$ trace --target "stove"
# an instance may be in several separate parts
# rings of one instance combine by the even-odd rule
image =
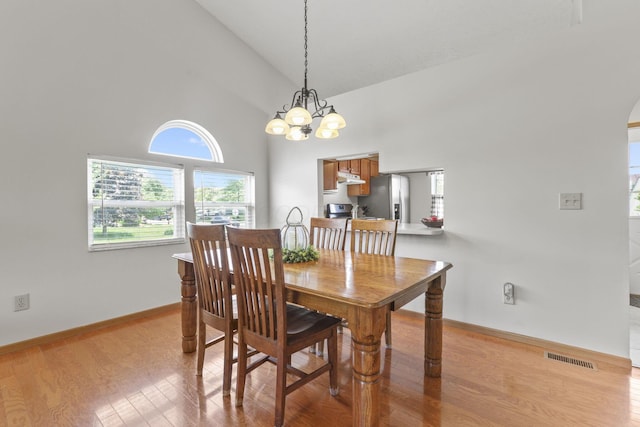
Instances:
[[[331,203],[327,204],[326,211],[326,218],[350,218],[352,215],[353,204],[335,204]]]

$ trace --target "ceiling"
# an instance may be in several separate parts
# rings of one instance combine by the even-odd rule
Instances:
[[[403,0],[392,2],[388,0],[308,0],[308,87],[316,89],[321,98],[326,98],[441,64],[470,56],[507,43],[514,43],[568,28],[581,20],[582,0]],[[194,0],[261,56],[299,87],[303,87],[304,67],[304,4],[302,0]]]

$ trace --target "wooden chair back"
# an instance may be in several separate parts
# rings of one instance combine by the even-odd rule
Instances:
[[[329,372],[330,393],[335,396],[338,392],[337,363],[337,329],[340,319],[315,312],[293,304],[287,304],[286,299],[280,229],[255,230],[227,227],[238,305],[238,369],[236,391],[236,406],[242,405],[247,374],[265,362],[276,363],[275,400],[275,427],[283,425],[286,395],[325,372]],[[292,354],[326,339],[328,343],[328,362],[318,365],[310,372],[292,367]],[[266,355],[248,366],[246,353],[249,346]],[[289,374],[299,377],[295,382],[288,382]]]
[[[190,244],[193,257],[193,262],[196,279],[198,302],[200,308],[216,318],[225,319],[227,314],[233,312],[233,308],[231,296],[231,285],[227,255],[227,249],[224,225],[197,224],[187,223],[187,232],[190,240]]]
[[[255,346],[261,348],[265,346],[275,352],[278,337],[286,337],[286,301],[284,287],[284,275],[280,233],[278,229],[253,230],[227,227],[232,259],[234,279],[238,301],[239,328],[243,330],[245,342],[251,347]]]
[[[205,349],[221,341],[225,341],[224,362],[223,395],[230,395],[231,373],[233,361],[233,335],[237,328],[237,320],[234,316],[234,305],[232,295],[232,286],[229,268],[224,225],[196,224],[188,222],[187,228],[193,259],[193,264],[197,288],[198,318],[197,367],[196,372],[198,376],[202,375]],[[220,336],[207,341],[206,324],[224,333]]]
[[[345,250],[347,224],[347,218],[332,218],[312,217],[310,220],[310,244],[317,248],[340,250]]]
[[[380,255],[394,256],[395,252],[396,237],[398,220],[371,220],[353,219],[351,222],[351,231],[350,250],[356,252]]]

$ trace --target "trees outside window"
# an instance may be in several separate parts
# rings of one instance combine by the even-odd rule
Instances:
[[[89,246],[91,250],[110,249],[123,247],[146,246],[150,244],[173,243],[183,241],[185,237],[184,224],[184,200],[183,196],[184,178],[183,168],[176,166],[172,166],[124,162],[108,159],[88,158],[89,187]]]
[[[194,175],[194,198],[197,223],[229,224],[245,228],[255,228],[255,223],[254,213],[255,209],[254,181],[252,174],[227,171],[217,171],[195,170]]]

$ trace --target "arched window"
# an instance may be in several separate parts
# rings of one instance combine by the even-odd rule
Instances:
[[[172,120],[165,123],[156,130],[149,145],[149,153],[204,160],[219,163],[224,163],[223,154],[215,138],[204,128],[196,123],[184,120]]]

